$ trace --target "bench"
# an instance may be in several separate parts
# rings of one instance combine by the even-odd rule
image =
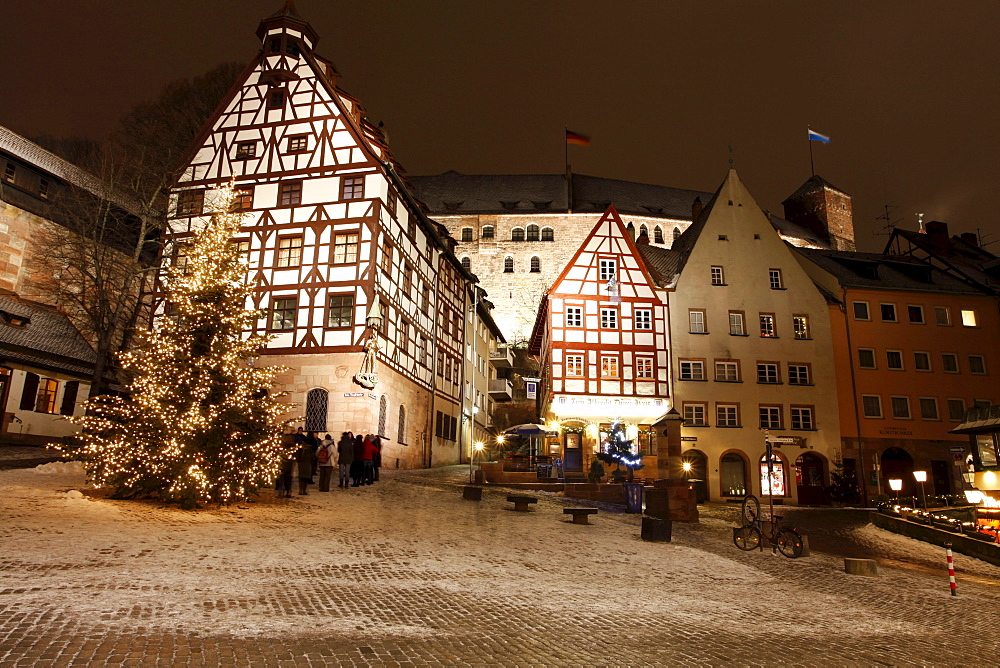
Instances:
[[[574,524],[587,525],[589,524],[589,516],[597,514],[597,509],[589,508],[563,508],[563,514],[572,514],[572,520]]]
[[[513,495],[507,496],[507,501],[514,503],[514,510],[520,512],[528,512],[529,509],[528,505],[537,503],[538,499],[534,497]]]

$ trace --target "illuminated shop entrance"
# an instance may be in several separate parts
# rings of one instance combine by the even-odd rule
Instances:
[[[721,495],[725,497],[744,497],[747,493],[746,461],[741,456],[735,453],[729,453],[722,456],[720,463],[720,475]]]

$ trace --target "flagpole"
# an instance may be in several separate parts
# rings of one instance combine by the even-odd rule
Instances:
[[[571,213],[572,211],[570,177],[568,157],[568,126],[564,126],[564,163],[565,169],[564,174],[567,184],[567,212]]]
[[[807,141],[809,145],[810,165],[811,176],[815,176],[816,172],[815,171],[814,165],[813,150],[812,145],[813,143],[810,135],[811,131],[811,127],[807,126]]]

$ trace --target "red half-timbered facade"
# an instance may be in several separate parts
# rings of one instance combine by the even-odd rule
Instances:
[[[255,329],[274,336],[265,353],[268,363],[288,366],[279,383],[301,410],[305,429],[338,435],[342,430],[383,436],[383,465],[405,467],[458,462],[465,298],[471,277],[452,253],[454,243],[445,229],[424,216],[380,130],[368,121],[359,102],[339,88],[336,67],[313,51],[318,36],[288,1],[279,13],[262,20],[257,32],[261,47],[193,144],[174,193],[168,255],[171,262],[183,261],[184,240],[196,232],[220,186],[234,181],[238,208],[247,215],[238,243],[248,264],[248,279],[257,287],[249,307],[262,310]],[[363,361],[367,317],[377,303],[382,315],[375,387],[363,387],[353,380]]]
[[[652,424],[670,409],[667,303],[660,293],[615,208],[611,205],[602,216],[542,300],[531,341],[531,352],[539,357],[543,370],[541,414],[560,435],[560,443],[549,440],[549,453],[561,455],[567,472],[584,471],[614,419],[622,420],[644,454],[655,455]]]

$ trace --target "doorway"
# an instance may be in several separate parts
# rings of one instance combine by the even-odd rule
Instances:
[[[564,470],[567,472],[583,472],[583,463],[581,441],[581,433],[565,433],[564,438]]]
[[[805,452],[795,460],[795,467],[798,503],[802,505],[824,505],[828,503],[826,490],[824,484],[824,462],[820,456],[811,452]]]
[[[705,454],[697,450],[688,450],[683,454],[682,463],[684,467],[683,474],[691,484],[696,493],[696,503],[704,503],[708,500],[707,459]]]
[[[952,479],[950,473],[950,466],[948,461],[940,460],[931,460],[931,472],[933,487],[933,493],[938,496],[948,495],[952,493]]]
[[[892,497],[901,496],[916,496],[917,492],[915,480],[913,476],[913,460],[911,455],[901,448],[891,446],[881,456],[881,473],[883,490]],[[902,489],[898,492],[893,491],[889,483],[890,479],[897,479],[902,481]]]
[[[743,457],[736,453],[731,452],[722,456],[720,463],[720,488],[722,497],[744,497],[747,493],[746,463]]]

